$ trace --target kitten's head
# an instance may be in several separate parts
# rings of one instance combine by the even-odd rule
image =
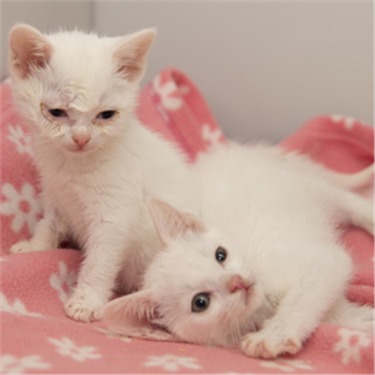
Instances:
[[[145,71],[146,56],[155,34],[154,30],[148,29],[123,37],[109,38],[100,38],[94,34],[87,34],[76,31],[44,35],[34,28],[26,25],[17,25],[10,31],[10,58],[9,67],[15,98],[22,113],[39,137],[68,152],[81,155],[87,152],[100,149],[123,133],[127,118],[132,115],[139,83]]]
[[[149,338],[179,340],[196,343],[219,345],[235,345],[248,324],[250,315],[261,305],[263,295],[247,265],[242,262],[238,246],[234,241],[225,237],[213,229],[209,229],[199,218],[193,215],[179,212],[165,203],[158,201],[150,201],[149,208],[161,239],[165,246],[165,250],[158,254],[145,274],[143,287],[141,291],[111,301],[104,310],[104,318],[110,329],[117,333]]]

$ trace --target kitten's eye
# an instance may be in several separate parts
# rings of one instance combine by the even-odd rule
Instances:
[[[57,108],[52,108],[54,109],[48,109],[48,111],[53,117],[58,118],[67,117],[67,114],[65,110]]]
[[[105,110],[107,111],[100,112],[96,117],[97,119],[101,119],[105,120],[110,119],[116,115],[117,113],[117,111],[113,110]]]
[[[215,256],[216,260],[220,263],[222,263],[226,260],[227,256],[227,250],[220,246],[216,249]]]
[[[210,295],[207,293],[200,293],[196,295],[195,295],[192,301],[192,303],[191,308],[192,312],[202,312],[206,310],[209,306],[210,302]]]

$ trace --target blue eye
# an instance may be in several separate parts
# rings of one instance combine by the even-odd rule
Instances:
[[[97,119],[101,119],[105,120],[113,118],[117,113],[117,111],[113,110],[105,110],[107,111],[100,112],[96,117]]]
[[[53,117],[58,118],[67,117],[67,114],[65,110],[57,108],[51,108],[53,109],[48,109],[48,111]]]
[[[198,293],[198,294],[194,296],[192,301],[191,308],[192,312],[202,312],[206,310],[209,307],[210,303],[210,295],[207,293]]]
[[[216,260],[220,263],[222,263],[226,260],[227,256],[227,250],[220,246],[216,249],[215,256]]]

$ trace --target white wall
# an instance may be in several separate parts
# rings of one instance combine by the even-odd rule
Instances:
[[[95,7],[94,22],[99,33],[110,35],[124,34],[144,27],[157,26],[159,34],[151,54],[147,80],[164,67],[173,65],[187,72],[204,94],[217,119],[229,136],[245,139],[267,138],[276,141],[291,133],[305,121],[316,115],[334,113],[341,113],[357,117],[371,124],[373,120],[372,101],[373,64],[372,53],[372,3],[354,2],[236,2],[221,3],[217,2],[188,3],[184,2],[98,2]]]
[[[26,23],[30,24],[44,32],[55,31],[62,28],[70,29],[77,28],[88,31],[92,29],[93,13],[93,5],[91,1],[57,1],[53,0],[43,1],[5,1],[1,0],[1,41],[2,45],[1,66],[1,78],[5,77],[7,73],[8,50],[7,46],[8,40],[8,33],[12,26],[17,23]]]
[[[373,120],[372,93],[373,73],[372,4],[360,2],[235,2],[123,2],[99,1],[92,4],[87,1],[49,1],[40,2],[2,1],[2,78],[6,72],[7,46],[7,35],[10,28],[15,22],[28,22],[44,31],[78,27],[87,31],[94,26],[99,33],[109,35],[121,35],[144,27],[157,26],[159,33],[150,56],[149,71],[144,81],[148,80],[164,67],[173,65],[185,71],[201,89],[221,126],[229,136],[237,138],[278,140],[291,133],[305,121],[316,115],[331,113],[341,113],[354,116],[372,124]]]

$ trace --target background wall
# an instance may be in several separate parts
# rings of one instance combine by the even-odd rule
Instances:
[[[305,121],[316,115],[331,113],[346,114],[357,117],[372,124],[372,63],[372,3],[302,2],[263,2],[142,3],[111,3],[97,2],[94,17],[96,28],[99,32],[112,35],[126,33],[143,27],[156,26],[160,31],[150,57],[148,79],[164,66],[171,65],[181,68],[191,76],[205,95],[217,119],[228,135],[244,139],[265,138],[277,140],[292,132]]]
[[[373,124],[373,19],[372,4],[368,2],[241,2],[124,2],[97,1],[92,4],[86,3],[44,3],[35,11],[35,3],[6,3],[5,12],[12,10],[13,18],[3,17],[7,26],[13,22],[16,14],[18,21],[30,22],[43,29],[55,29],[61,26],[79,26],[85,29],[92,27],[102,35],[121,35],[141,28],[153,26],[158,28],[159,33],[150,55],[149,68],[145,82],[166,66],[174,66],[186,72],[198,86],[206,98],[215,116],[227,135],[239,139],[268,139],[276,141],[291,133],[307,120],[317,115],[335,113],[350,115]]]

